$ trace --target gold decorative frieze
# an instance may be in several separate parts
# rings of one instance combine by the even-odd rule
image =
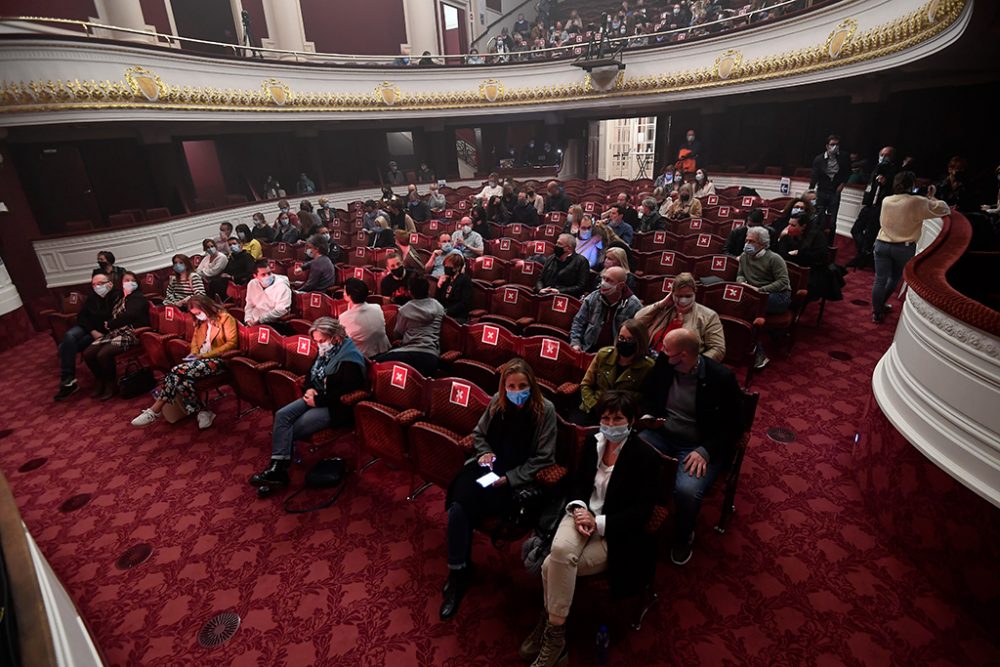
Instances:
[[[825,71],[888,56],[919,45],[946,29],[960,16],[970,0],[930,0],[916,10],[887,23],[861,31],[856,20],[847,19],[838,24],[823,43],[791,51],[748,59],[738,50],[723,51],[711,66],[632,77],[621,71],[607,91],[598,90],[587,77],[582,82],[512,88],[495,79],[487,79],[471,90],[403,94],[397,85],[384,80],[370,93],[353,93],[294,91],[279,79],[266,79],[259,89],[222,88],[185,85],[181,82],[163,81],[153,70],[131,66],[120,81],[0,81],[0,113],[16,113],[131,108],[207,111],[298,112],[339,112],[376,111],[391,107],[396,110],[438,110],[522,106],[542,103],[583,101],[605,97],[626,97],[673,93],[760,82]]]

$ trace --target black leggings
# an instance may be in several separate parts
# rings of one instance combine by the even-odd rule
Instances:
[[[116,378],[116,356],[125,351],[118,343],[102,343],[89,345],[82,353],[83,359],[95,377],[100,380],[113,382]]]

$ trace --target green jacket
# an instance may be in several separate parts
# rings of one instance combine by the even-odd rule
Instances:
[[[580,407],[581,411],[589,413],[594,408],[604,391],[614,389],[632,392],[637,400],[641,399],[642,386],[647,376],[654,366],[654,360],[648,356],[636,360],[629,366],[618,372],[618,353],[616,347],[608,346],[598,350],[583,379],[580,389],[582,401]]]

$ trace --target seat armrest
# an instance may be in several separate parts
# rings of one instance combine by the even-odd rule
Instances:
[[[536,480],[543,486],[551,488],[555,486],[568,474],[568,470],[562,466],[557,464],[553,464],[544,468],[536,473]]]
[[[357,390],[343,395],[340,400],[344,405],[353,406],[369,397],[369,393],[364,390]]]
[[[471,433],[458,441],[459,447],[467,451],[471,454],[474,450],[474,437]]]
[[[282,368],[278,361],[268,361],[260,362],[256,364],[256,370],[261,373]]]
[[[576,393],[580,390],[580,383],[565,382],[556,388],[556,392],[561,395],[571,396]]]
[[[659,531],[666,521],[669,515],[669,510],[667,506],[656,505],[653,509],[651,516],[644,527],[644,531],[649,534],[654,534]]]
[[[462,357],[462,353],[461,352],[454,350],[450,350],[441,354],[441,360],[450,363]]]
[[[754,328],[760,328],[764,326],[765,322],[765,318],[761,317],[758,317],[753,320],[752,324]]]
[[[522,328],[530,325],[534,323],[535,319],[532,317],[524,317],[516,320],[516,324]]]
[[[231,350],[219,355],[220,358],[225,359],[231,359],[240,356],[243,354],[241,350],[237,349],[235,350]]]
[[[411,408],[403,411],[396,415],[395,418],[396,423],[404,427],[408,427],[417,421],[423,418],[424,416],[423,412],[419,410]]]

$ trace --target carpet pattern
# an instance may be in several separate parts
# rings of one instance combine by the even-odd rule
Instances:
[[[497,551],[480,535],[474,551],[480,581],[468,594],[456,619],[443,624],[436,617],[445,568],[443,492],[433,488],[409,503],[410,475],[378,464],[356,477],[334,507],[309,515],[283,514],[279,497],[259,500],[245,479],[268,459],[270,414],[258,410],[236,423],[232,394],[211,405],[219,415],[210,431],[199,432],[193,420],[138,429],[128,425],[148,399],[95,403],[88,395],[92,380],[84,367],[78,372],[83,390],[63,404],[52,403],[58,372],[52,338],[41,334],[0,356],[0,423],[13,433],[0,441],[0,466],[8,477],[27,526],[87,620],[106,658],[113,665],[442,665],[446,667],[519,664],[516,647],[534,623],[541,604],[541,583],[524,572],[516,546]],[[791,360],[778,354],[754,382],[762,398],[737,497],[737,512],[724,536],[711,531],[720,509],[719,489],[705,502],[691,563],[682,568],[672,567],[664,551],[656,574],[660,600],[634,633],[596,591],[579,593],[570,622],[571,665],[591,664],[596,624],[611,619],[611,665],[1000,665],[1000,637],[995,619],[981,619],[947,595],[880,535],[878,522],[867,514],[852,469],[855,426],[867,400],[872,369],[890,342],[899,307],[882,326],[871,323],[867,305],[871,273],[850,274],[844,301],[828,304],[823,327],[815,328],[816,304],[808,306]],[[197,633],[214,615],[229,610],[243,619],[233,639],[213,649],[199,647]],[[129,570],[114,565],[125,550],[143,542],[152,546],[152,556]],[[795,441],[785,444],[766,438],[767,428],[794,430]],[[354,444],[348,439],[315,456],[333,451],[354,456]],[[33,471],[17,472],[21,464],[41,456],[48,462]],[[80,494],[92,495],[81,508],[79,499],[60,510],[65,501]],[[309,455],[292,477],[299,484],[310,461]],[[851,359],[833,359],[831,351],[850,353]]]

